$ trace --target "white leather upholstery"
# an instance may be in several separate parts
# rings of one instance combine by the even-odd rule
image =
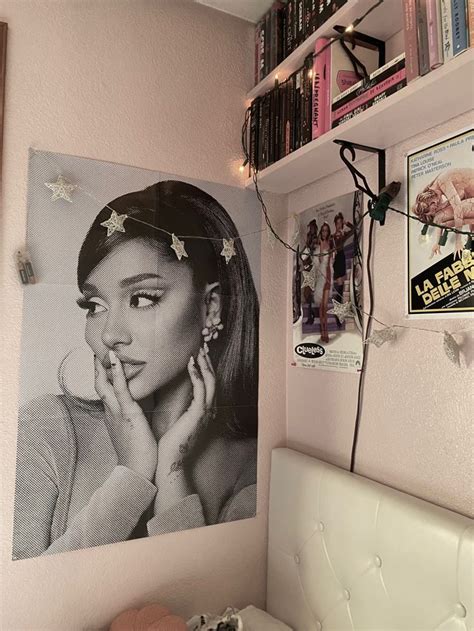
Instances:
[[[267,611],[298,631],[372,630],[377,631],[466,631],[474,628],[473,570],[474,566],[473,520],[288,449],[275,449],[272,454],[269,529]]]

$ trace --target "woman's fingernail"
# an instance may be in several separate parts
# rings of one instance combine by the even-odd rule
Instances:
[[[194,367],[195,367],[195,361],[193,356],[191,356],[189,362],[188,361],[189,366]]]
[[[115,354],[112,350],[109,350],[109,357],[111,365],[114,366],[117,364],[117,358]]]

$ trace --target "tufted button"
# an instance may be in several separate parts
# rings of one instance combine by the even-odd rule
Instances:
[[[382,561],[381,559],[377,554],[374,558],[374,562],[376,566],[380,568],[382,565]]]
[[[349,601],[351,597],[351,595],[349,591],[350,590],[345,589],[344,592],[344,596],[347,601]]]
[[[298,554],[297,553],[294,557],[294,560],[296,564],[300,564],[300,558]]]
[[[315,623],[316,629],[318,631],[322,631],[322,626],[321,622],[317,621],[316,620],[316,625]]]
[[[455,615],[461,618],[465,618],[467,616],[467,612],[466,609],[462,603],[456,603],[454,609]]]
[[[325,528],[324,522],[320,521],[318,527],[321,532],[323,532]]]

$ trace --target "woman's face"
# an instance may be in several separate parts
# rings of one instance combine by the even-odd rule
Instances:
[[[142,400],[167,384],[185,370],[190,357],[198,352],[201,344],[201,332],[205,323],[207,287],[200,291],[194,287],[191,267],[182,261],[170,260],[150,244],[137,239],[119,245],[93,269],[83,286],[83,297],[79,301],[80,306],[87,309],[85,336],[87,343],[106,369],[110,381],[111,377],[108,351],[113,350],[123,365],[131,395],[136,400]]]
[[[339,217],[336,221],[335,225],[336,231],[341,231],[343,228],[343,223],[344,223],[343,219]]]
[[[330,235],[330,230],[328,226],[326,225],[324,225],[321,230],[321,239],[324,240],[328,240],[328,239]]]

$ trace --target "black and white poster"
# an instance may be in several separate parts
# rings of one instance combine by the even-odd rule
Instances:
[[[407,218],[408,264],[407,268],[408,302],[408,315],[422,317],[458,316],[463,317],[474,310],[474,262],[472,234],[474,230],[474,130],[459,131],[430,145],[414,150],[407,158],[407,181],[408,207],[411,215],[420,221]],[[456,234],[448,229],[455,228],[463,232]]]
[[[27,243],[38,282],[25,286],[22,327],[20,393],[13,544],[13,559],[24,559],[254,517],[256,512],[260,218],[254,194],[241,189],[111,163],[32,150],[29,167]]]

